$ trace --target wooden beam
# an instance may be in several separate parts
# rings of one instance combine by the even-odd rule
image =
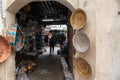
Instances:
[[[50,6],[48,6],[48,1],[44,2],[46,6],[47,10],[48,10],[50,15],[52,14],[52,11],[50,10]]]
[[[57,11],[60,16],[60,5],[57,1],[56,5],[57,3],[57,9],[58,7]]]
[[[37,8],[37,10],[41,17],[43,16],[44,18],[44,15],[43,15],[41,10],[43,9],[39,8],[38,8],[39,4],[40,3],[34,5],[37,6],[34,8]]]
[[[48,1],[49,6],[54,16],[55,16],[55,13],[52,7],[51,2],[52,1]]]
[[[60,6],[60,10],[62,15],[64,11],[63,10],[65,9],[61,3]]]
[[[44,9],[48,16],[49,14],[49,12],[47,8],[46,7],[44,2],[41,2],[41,3],[43,7],[43,11]]]
[[[47,16],[47,14],[44,9],[43,9],[41,5],[43,5],[39,3],[39,6],[42,11],[43,15],[46,16]]]
[[[59,2],[51,1],[52,6],[53,4],[53,9],[55,13],[55,17],[56,17],[60,14],[57,13],[57,11],[58,6],[55,4]]]

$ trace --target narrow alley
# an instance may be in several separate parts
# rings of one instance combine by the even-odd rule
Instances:
[[[28,75],[29,79],[32,80],[64,80],[64,76],[61,63],[60,61],[60,57],[61,56],[57,55],[57,50],[60,48],[56,47],[55,48],[54,54],[53,52],[52,55],[49,55],[50,51],[49,53],[49,47],[44,48],[46,49],[46,53],[45,51],[42,55],[39,56],[37,63],[38,62],[37,68],[32,72]]]

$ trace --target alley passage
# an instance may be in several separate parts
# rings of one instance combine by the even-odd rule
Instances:
[[[45,54],[44,52],[44,54],[39,56],[38,62],[38,66],[37,67],[33,72],[28,75],[29,79],[32,80],[64,80],[64,75],[62,70],[61,63],[59,58],[61,58],[57,55],[55,55],[57,51],[55,49],[55,54],[53,55]],[[49,53],[49,51],[45,52],[48,53]],[[46,48],[47,50],[49,49],[47,48]]]

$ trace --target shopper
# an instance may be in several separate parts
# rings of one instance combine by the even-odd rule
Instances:
[[[49,42],[50,48],[50,54],[51,56],[51,51],[55,52],[54,51],[54,48],[56,41],[54,36],[52,35]]]

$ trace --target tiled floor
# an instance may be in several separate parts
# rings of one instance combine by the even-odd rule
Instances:
[[[61,65],[60,58],[57,54],[56,56],[57,52],[57,49],[58,51],[59,47],[55,47],[55,49],[54,53],[51,54],[53,55],[49,55],[50,51],[49,53],[49,47],[45,47],[47,51],[43,53],[43,54],[39,56],[38,62],[38,66],[37,67],[33,72],[28,75],[29,79],[32,80],[64,80],[64,75]]]

